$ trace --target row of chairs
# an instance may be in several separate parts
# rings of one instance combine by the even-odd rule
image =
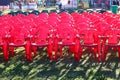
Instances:
[[[38,47],[47,47],[48,55],[51,60],[55,59],[55,60],[63,56],[62,49],[63,51],[64,46],[68,46],[69,50],[69,51],[73,53],[75,58],[79,61],[81,56],[82,56],[84,49],[89,48],[87,49],[94,53],[94,57],[98,59],[98,61],[104,60],[106,57],[107,52],[109,48],[110,47],[114,47],[113,49],[118,51],[119,53],[120,51],[119,40],[120,33],[119,20],[120,16],[119,15],[106,12],[102,14],[97,12],[89,13],[90,12],[77,13],[79,12],[74,12],[70,14],[66,12],[56,13],[57,12],[46,13],[44,12],[37,15],[33,14],[26,15],[20,14],[13,16],[9,15],[9,14],[1,16],[0,19],[0,28],[1,32],[0,37],[0,44],[3,50],[4,59],[7,60],[9,59],[10,51],[12,56],[14,56],[14,49],[18,47],[25,47],[26,55],[26,59],[28,60],[32,60],[32,52],[34,53],[34,57],[36,56],[37,48]],[[120,52],[119,54],[120,57]]]

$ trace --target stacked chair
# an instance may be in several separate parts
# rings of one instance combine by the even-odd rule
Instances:
[[[120,46],[119,42],[120,36],[120,15],[107,12],[102,13],[96,12],[78,10],[78,12],[76,11],[77,12],[72,11],[69,13],[65,11],[58,13],[54,10],[49,13],[47,13],[49,12],[45,10],[40,12],[39,11],[25,12],[17,11],[19,12],[10,12],[9,14],[3,15],[0,18],[0,32],[1,30],[0,39],[0,46],[2,47],[4,59],[7,61],[9,58],[11,54],[12,58],[15,54],[14,50],[19,47],[24,47],[25,51],[26,59],[31,61],[33,57],[37,56],[37,49],[38,47],[42,48],[45,47],[47,48],[47,52],[50,59],[51,60],[57,60],[58,58],[63,56],[63,51],[62,51],[65,46],[67,46],[68,50],[72,53],[77,61],[79,61],[85,49],[89,50],[89,52],[93,53],[94,57],[98,59],[98,61],[104,61],[108,52],[109,48],[113,49],[114,51],[118,51],[120,58]],[[34,56],[31,54],[34,53]]]

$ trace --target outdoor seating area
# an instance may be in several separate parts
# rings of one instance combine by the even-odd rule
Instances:
[[[40,11],[32,11],[31,13],[27,12],[18,11],[18,13],[12,12],[8,14],[0,16],[0,21],[1,19],[0,26],[1,33],[0,40],[0,44],[2,48],[3,52],[3,56],[5,60],[9,60],[10,55],[14,56],[15,54],[14,50],[19,47],[24,47],[25,49],[26,60],[30,60],[37,55],[36,52],[38,47],[42,48],[43,47],[47,47],[47,52],[50,59],[51,60],[56,60],[61,57],[63,56],[63,48],[67,46],[69,52],[73,54],[76,60],[79,61],[81,56],[82,56],[84,50],[87,49],[91,52],[93,53],[94,57],[98,59],[98,61],[104,61],[108,52],[106,52],[110,49],[114,49],[112,50],[117,51],[120,58],[120,47],[119,43],[120,35],[120,29],[119,24],[120,15],[111,13],[112,12],[106,12],[100,13],[99,11],[97,12],[86,11],[78,10],[78,12],[74,12],[74,11],[69,13],[65,11],[57,13],[57,11],[52,10],[52,11],[48,13],[44,11],[38,12]],[[34,53],[34,56],[31,54]]]
[[[117,0],[102,0],[0,0],[0,40],[0,80],[119,80],[120,78],[120,7]],[[96,1],[98,2],[91,2]]]

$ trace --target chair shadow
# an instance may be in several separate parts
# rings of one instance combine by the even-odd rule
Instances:
[[[10,60],[6,62],[3,60],[2,59],[0,61],[0,76],[1,74],[0,78],[5,78],[5,76],[9,76],[6,78],[11,79],[23,79],[32,80],[37,79],[48,80],[74,80],[76,79],[81,80],[79,79],[87,80],[91,80],[99,78],[97,77],[101,78],[101,76],[104,76],[106,78],[114,79],[118,80],[120,77],[119,68],[120,70],[120,59],[114,53],[114,51],[109,51],[109,54],[112,54],[108,56],[110,58],[108,58],[103,62],[99,62],[93,57],[93,53],[88,51],[89,50],[84,51],[82,56],[79,62],[75,60],[75,59],[71,53],[66,50],[65,51],[62,57],[55,61],[49,59],[46,53],[47,52],[46,49],[44,51],[43,48],[38,48],[37,53],[38,55],[31,61],[26,61],[25,56],[25,51],[21,51],[17,53],[15,53],[15,56],[11,58],[10,59]],[[2,55],[0,55],[1,58],[2,58]]]

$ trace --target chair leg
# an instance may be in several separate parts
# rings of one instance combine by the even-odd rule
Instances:
[[[107,55],[108,50],[108,46],[105,46],[103,49],[102,55],[102,59],[105,60]]]
[[[14,52],[14,47],[10,47],[11,55],[13,58],[14,56],[15,53]]]
[[[97,54],[96,54],[98,51],[97,47],[94,47],[94,58],[98,57],[97,56]]]
[[[117,47],[113,47],[113,49],[116,53],[117,50]]]
[[[60,57],[62,57],[63,56],[62,49],[64,47],[60,46]]]
[[[32,57],[31,46],[30,42],[28,41],[25,46],[26,54],[26,59],[30,61],[32,60]]]
[[[118,55],[120,59],[120,46],[118,49]]]
[[[104,61],[106,57],[108,49],[107,47],[109,46],[106,46],[106,39],[104,39],[102,45],[101,49],[102,47],[102,53],[101,57],[102,61]]]
[[[69,46],[69,51],[73,53],[74,53],[74,46]]]
[[[4,60],[8,61],[9,56],[8,51],[8,46],[7,42],[4,42],[3,49]]]
[[[48,54],[51,61],[53,58],[52,52],[53,50],[51,45],[48,45],[47,50],[48,50]]]
[[[34,57],[36,57],[37,53],[36,54],[37,48],[38,47],[32,46],[32,49],[34,53]]]
[[[53,45],[52,48],[53,46],[54,55],[54,59],[57,60],[58,56],[61,56],[59,55],[58,54],[58,40],[56,39],[54,39],[54,43],[51,45]]]
[[[79,49],[79,56],[81,59],[81,55],[82,57],[84,47],[80,46]]]
[[[53,50],[54,48],[53,52],[54,50],[55,54],[54,57],[55,55],[55,60],[57,60],[58,56],[58,46],[54,46]]]
[[[80,59],[79,54],[78,53],[74,53],[74,56],[77,61],[81,60]]]
[[[101,45],[99,44],[97,48],[98,56],[98,61],[101,61]]]
[[[52,51],[54,51],[54,59],[57,60],[58,56],[58,47],[57,43],[59,43],[55,41],[52,47]]]
[[[93,51],[92,47],[90,47],[88,48],[91,53]]]
[[[80,60],[80,56],[79,51],[80,47],[79,43],[75,45],[75,49],[74,56],[78,62]]]

